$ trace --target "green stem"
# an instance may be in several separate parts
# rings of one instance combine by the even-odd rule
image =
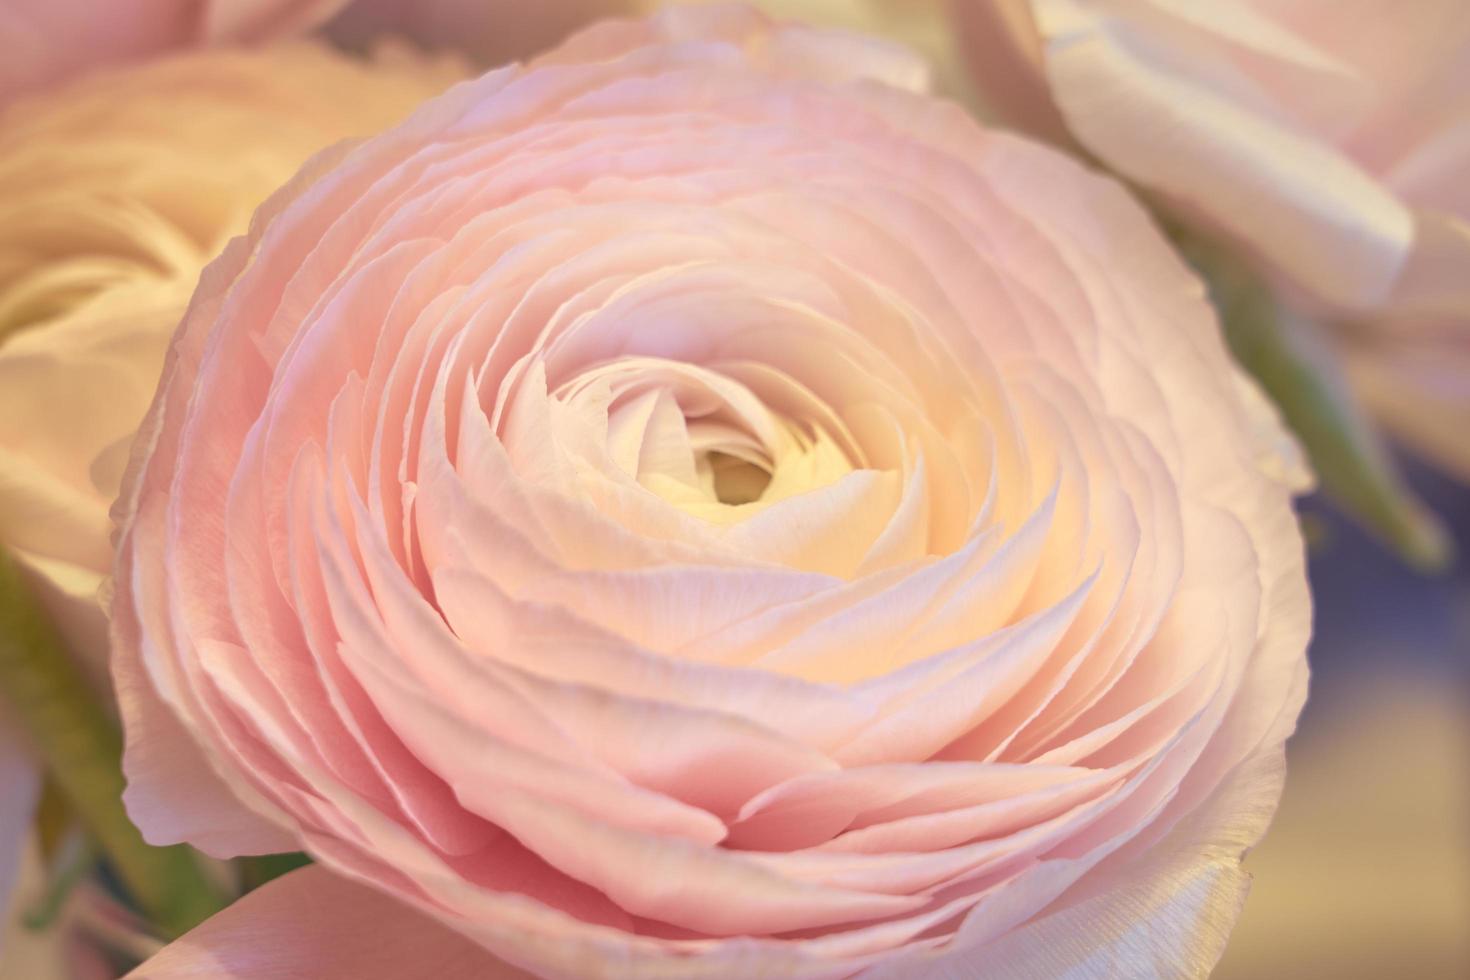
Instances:
[[[53,781],[90,833],[134,901],[159,928],[169,935],[180,935],[224,906],[223,898],[204,876],[188,847],[156,847],[146,844],[122,807],[121,734],[102,704],[95,698],[56,631],[38,607],[13,559],[0,547],[0,694],[33,742]]]
[[[1317,324],[1292,314],[1260,279],[1227,249],[1174,227],[1174,236],[1184,253],[1204,275],[1221,316],[1227,340],[1237,360],[1263,385],[1306,450],[1325,493],[1379,536],[1408,564],[1423,572],[1443,572],[1453,560],[1453,542],[1440,521],[1411,492],[1354,399],[1328,344],[1316,336]]]

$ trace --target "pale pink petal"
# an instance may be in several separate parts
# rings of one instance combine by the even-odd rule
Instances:
[[[1240,867],[1241,857],[1262,835],[1279,796],[1285,766],[1279,749],[1242,766],[1212,798],[1149,851],[1100,869],[1095,882],[1073,899],[1061,901],[1052,910],[985,946],[986,976],[1016,980],[1040,976],[1103,980],[1121,975],[1172,977],[1208,975],[1218,960],[1247,893],[1251,877]],[[939,972],[962,968],[976,952],[962,949],[946,957],[900,959],[868,973],[874,978],[899,978],[919,970]]]
[[[126,632],[137,628],[130,613],[114,605],[112,679],[127,742],[123,766],[128,783],[123,799],[131,819],[140,827],[146,840],[158,846],[186,841],[218,858],[298,850],[292,834],[241,804],[236,793],[221,780],[185,728],[148,681]]]

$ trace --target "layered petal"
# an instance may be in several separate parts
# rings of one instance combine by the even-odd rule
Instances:
[[[1161,908],[1195,876],[1229,886],[1270,790],[1217,797],[1230,774],[1277,756],[1301,702],[1308,609],[1288,440],[1228,359],[1201,288],[1124,191],[1041,146],[979,128],[957,108],[921,95],[923,70],[902,48],[774,21],[746,7],[696,7],[594,27],[538,60],[458,86],[383,135],[315,158],[201,277],[124,484],[113,627],[129,729],[129,807],[152,840],[190,839],[226,855],[287,843],[533,974],[613,977],[840,976],[990,962],[988,950],[1044,917],[1108,893],[1132,909],[1133,879]],[[1162,917],[1126,949],[1208,948],[1225,925],[1180,931],[1183,915]],[[1222,797],[1202,828],[1156,865],[1131,863]],[[198,749],[174,774],[161,764],[169,736]]]

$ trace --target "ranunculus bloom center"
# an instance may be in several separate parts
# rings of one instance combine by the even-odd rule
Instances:
[[[821,419],[787,417],[773,410],[762,397],[761,386],[776,394],[799,395],[804,389],[785,376],[763,377],[756,391],[739,379],[741,365],[724,370],[655,357],[631,356],[590,367],[554,391],[555,415],[566,422],[552,430],[565,432],[568,425],[588,427],[567,440],[573,447],[590,432],[606,436],[591,443],[592,455],[581,460],[602,478],[629,477],[670,504],[716,525],[730,525],[794,496],[827,488],[854,469],[848,452],[857,452],[844,428],[835,437]]]

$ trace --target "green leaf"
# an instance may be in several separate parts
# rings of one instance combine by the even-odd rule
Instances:
[[[121,769],[122,733],[88,687],[52,624],[45,618],[10,555],[0,548],[0,695],[30,737],[56,787],[94,840],[139,908],[165,935],[178,936],[224,906],[224,898],[203,874],[193,852],[184,846],[150,847],[127,816],[120,799],[125,784]]]
[[[58,921],[70,895],[79,884],[95,871],[98,861],[98,855],[94,843],[80,835],[75,835],[62,854],[58,855],[53,867],[47,889],[38,901],[23,914],[22,923],[29,930],[40,931],[50,928]]]
[[[313,863],[310,857],[300,852],[283,853],[248,857],[237,859],[243,891],[249,892],[289,872]]]
[[[1363,524],[1412,567],[1425,572],[1442,572],[1454,561],[1454,543],[1439,519],[1409,490],[1375,429],[1355,400],[1331,344],[1319,324],[1288,308],[1236,255],[1217,244],[1173,228],[1172,233],[1184,254],[1205,278],[1221,316],[1226,338],[1236,358],[1271,396],[1308,455],[1324,493],[1351,516]]]

